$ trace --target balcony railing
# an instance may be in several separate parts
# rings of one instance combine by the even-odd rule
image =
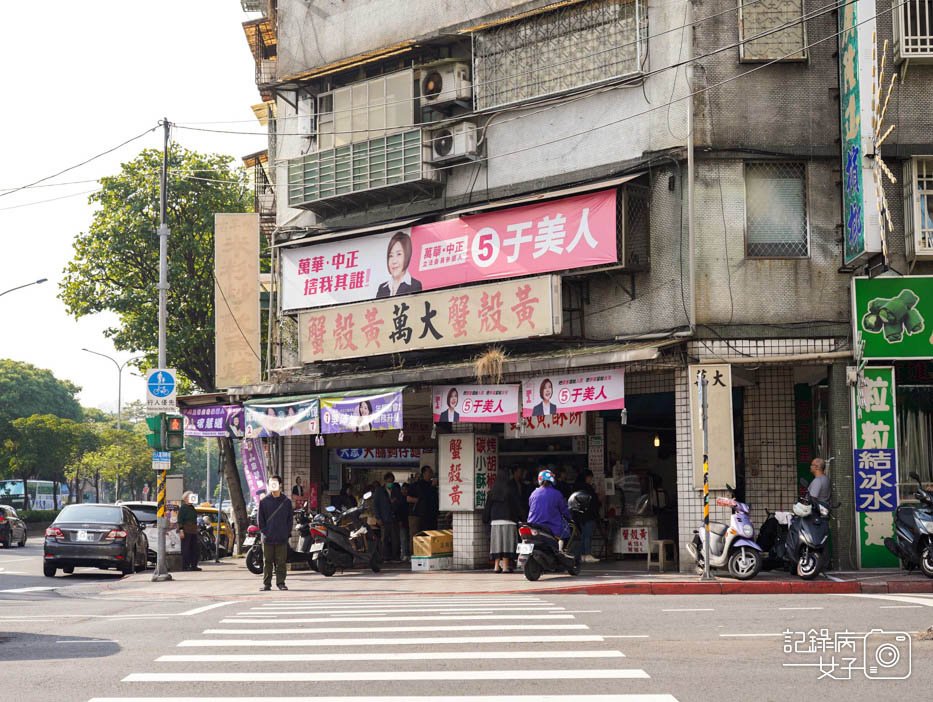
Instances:
[[[288,168],[289,206],[318,211],[323,211],[372,201],[387,201],[401,190],[408,191],[422,189],[437,190],[440,174],[424,162],[431,156],[421,129],[415,129],[362,142],[354,143],[312,153],[289,161]]]
[[[895,36],[895,50],[898,60],[912,60],[919,59],[925,62],[933,61],[933,0],[907,0],[894,12]]]

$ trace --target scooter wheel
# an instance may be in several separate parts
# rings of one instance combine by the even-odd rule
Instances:
[[[330,560],[320,555],[317,560],[317,569],[324,577],[330,577],[334,575],[336,571],[336,565]]]
[[[370,565],[372,572],[377,573],[381,572],[382,566],[382,559],[381,554],[377,552],[372,557],[370,561]]]
[[[728,560],[728,569],[731,575],[739,580],[748,580],[755,577],[761,570],[762,562],[761,555],[757,550],[744,546],[737,549],[730,554]]]
[[[821,569],[821,559],[820,554],[807,549],[801,555],[797,563],[797,572],[798,576],[805,580],[811,580],[817,577]]]
[[[579,576],[582,570],[582,560],[580,556],[574,558],[573,565],[567,567],[567,571],[569,575],[574,576]]]
[[[921,552],[920,561],[920,567],[925,576],[929,578],[933,578],[933,544],[927,544]]]
[[[264,565],[262,552],[259,549],[251,548],[246,557],[246,566],[249,571],[255,575],[259,575],[263,573]]]
[[[542,567],[535,559],[529,559],[524,566],[524,574],[527,580],[532,581],[537,581],[540,577],[542,573]]]

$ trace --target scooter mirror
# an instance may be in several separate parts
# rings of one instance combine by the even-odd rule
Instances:
[[[337,510],[335,506],[331,505],[326,507],[326,511],[330,513],[336,512]]]
[[[372,496],[372,492],[370,491],[365,493],[364,492],[363,499],[366,500],[367,500],[371,498]]]
[[[909,477],[913,479],[918,482],[922,481],[919,475],[916,471],[913,471],[909,473]]]

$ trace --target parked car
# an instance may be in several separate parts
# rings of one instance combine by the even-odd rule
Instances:
[[[25,547],[27,538],[27,528],[25,523],[21,520],[12,506],[6,505],[0,505],[0,543],[5,548],[10,549],[15,542],[20,547]]]
[[[153,501],[123,501],[115,504],[129,508],[140,523],[144,528],[148,543],[147,555],[148,561],[154,563],[156,560],[156,549],[158,541],[157,514],[158,503]]]
[[[69,575],[77,567],[115,568],[125,575],[146,569],[147,563],[148,540],[144,528],[130,509],[126,506],[107,504],[74,504],[65,506],[45,533],[43,573],[48,577],[54,577],[59,568]]]

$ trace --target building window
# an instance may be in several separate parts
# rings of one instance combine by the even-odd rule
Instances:
[[[908,258],[912,262],[919,260],[933,260],[933,157],[913,158],[905,162],[903,179],[906,246]]]
[[[397,133],[411,128],[414,122],[414,80],[412,71],[406,70],[346,86],[321,95],[318,99],[318,150],[327,150],[354,143],[359,143]]]
[[[805,163],[764,162],[760,163],[745,163],[746,212],[746,253],[748,257],[775,258],[803,258],[809,255]]]
[[[532,99],[638,73],[644,69],[647,53],[647,15],[643,0],[603,0],[577,4],[477,32],[473,36],[475,108],[481,110]]]
[[[805,24],[802,20],[804,11],[803,0],[739,0],[740,60],[754,62],[778,60],[803,60],[807,59]]]
[[[906,0],[894,13],[895,33],[895,51],[899,59],[933,59],[933,0]]]

